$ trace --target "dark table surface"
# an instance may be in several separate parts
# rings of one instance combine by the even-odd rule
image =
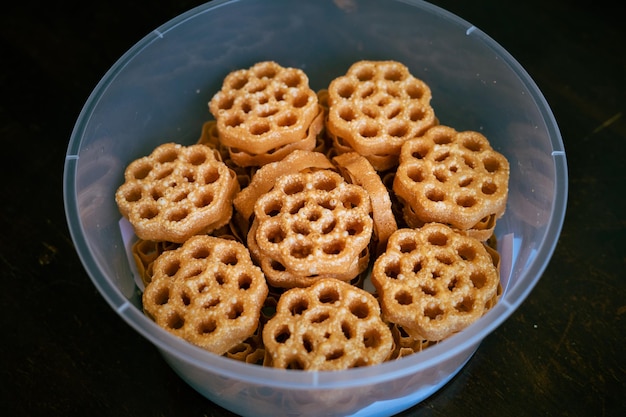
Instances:
[[[0,231],[0,309],[0,409],[5,416],[113,416],[130,415],[163,416],[232,416],[191,389],[168,367],[154,347],[123,322],[99,294],[82,267],[69,236],[62,199],[62,176],[65,153],[72,127],[90,91],[119,56],[150,31],[202,1],[92,1],[65,7],[52,3],[24,0],[5,4],[0,19],[2,105],[0,110],[3,156]],[[543,92],[559,123],[569,165],[569,198],[567,214],[555,253],[541,280],[520,308],[484,341],[471,361],[439,392],[400,416],[614,416],[626,411],[626,252],[624,248],[626,225],[625,165],[626,139],[626,25],[616,3],[528,0],[519,2],[442,0],[433,2],[468,20],[507,49],[527,70]]]

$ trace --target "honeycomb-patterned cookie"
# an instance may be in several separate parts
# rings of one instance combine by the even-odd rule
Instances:
[[[419,229],[400,229],[390,237],[386,252],[375,261],[371,275],[372,283],[377,291],[384,318],[390,322],[400,326],[415,339],[439,341],[463,329],[481,317],[492,305],[492,301],[498,290],[499,275],[491,255],[480,241],[461,234],[442,224],[430,223]]]
[[[137,236],[142,240],[163,241],[182,243],[192,236],[201,233],[207,233],[228,223],[233,212],[232,201],[239,188],[236,174],[221,161],[216,151],[205,145],[197,144],[186,147],[179,144],[167,143],[156,147],[150,155],[133,161],[125,170],[125,182],[116,190],[115,199],[121,213],[131,223]]]
[[[263,257],[267,257],[277,262],[287,271],[295,275],[306,276],[323,275],[342,272],[358,264],[362,253],[369,245],[372,236],[373,226],[369,196],[361,186],[347,183],[338,173],[328,170],[290,174],[279,177],[270,191],[259,198],[254,206],[255,220],[258,224],[253,235],[248,234],[248,242],[253,239]]]
[[[409,140],[403,145],[398,168],[393,183],[393,192],[410,207],[407,222],[411,224],[434,222],[444,223],[460,230],[493,228],[495,219],[499,218],[505,211],[508,193],[509,164],[506,158],[492,148],[486,137],[477,132],[470,131],[458,132],[450,127],[440,125],[429,129],[423,136]]]
[[[373,156],[378,156],[386,159],[393,156],[396,164],[402,144],[407,140],[419,135],[436,123],[434,111],[430,104],[431,92],[427,84],[411,75],[407,67],[397,61],[360,61],[353,64],[345,75],[335,78],[328,87],[328,114],[327,128],[332,137],[339,141],[345,141],[350,148],[369,159]]]
[[[377,364],[386,360],[392,352],[393,342],[391,331],[381,318],[379,305],[374,297],[366,291],[336,279],[329,278],[318,281],[310,287],[291,289],[282,294],[278,302],[276,314],[264,327],[262,335],[270,366],[285,369],[320,370],[340,370]]]
[[[261,309],[268,294],[268,289],[262,270],[252,263],[249,252],[243,244],[232,240],[203,235],[190,238],[180,248],[164,252],[154,261],[152,279],[145,289],[142,300],[145,313],[164,329],[196,345],[216,354],[221,355],[237,346],[253,335],[259,324]]]
[[[310,124],[319,112],[317,94],[310,88],[307,75],[300,69],[283,67],[272,61],[264,61],[256,64],[249,68],[233,71],[225,77],[220,91],[213,96],[209,103],[209,109],[217,121],[217,126],[222,144],[228,147],[235,148],[251,154],[262,154],[285,145],[305,138]]]

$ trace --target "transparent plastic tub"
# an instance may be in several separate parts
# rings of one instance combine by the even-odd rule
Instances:
[[[67,220],[78,253],[95,286],[120,317],[159,349],[166,361],[194,389],[221,406],[243,416],[285,416],[326,415],[382,416],[394,414],[415,405],[442,387],[470,358],[482,340],[512,314],[537,283],[555,248],[564,218],[567,198],[567,170],[565,152],[556,122],[538,87],[513,57],[483,32],[462,19],[425,2],[364,0],[342,1],[247,0],[233,1],[217,0],[184,13],[145,36],[114,64],[94,89],[79,116],[68,147],[65,164],[64,192]],[[343,74],[353,62],[363,59],[393,59],[405,63],[414,75],[428,83],[433,93],[432,104],[441,123],[463,130],[479,130],[511,161],[510,195],[506,214],[499,221],[495,232],[504,246],[500,248],[508,262],[501,277],[505,290],[498,304],[471,327],[420,353],[382,365],[335,372],[312,372],[270,369],[215,356],[167,333],[143,315],[118,224],[120,216],[114,200],[114,191],[122,183],[124,166],[167,140],[190,145],[198,139],[203,122],[211,118],[206,105],[228,72],[268,59],[305,70],[314,89],[325,88],[333,78]]]

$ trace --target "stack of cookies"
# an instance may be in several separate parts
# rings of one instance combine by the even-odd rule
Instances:
[[[393,61],[359,61],[317,93],[311,89],[305,72],[267,61],[228,74],[208,105],[214,119],[205,122],[199,142],[188,147],[168,142],[130,164],[115,197],[121,213],[132,224],[138,239],[132,250],[144,284],[143,303],[145,314],[166,330],[213,353],[241,361],[286,369],[337,370],[373,365],[418,352],[468,327],[495,305],[500,294],[499,261],[493,238],[495,224],[505,211],[508,193],[509,165],[505,157],[492,148],[485,135],[440,125],[430,104],[431,90],[424,82],[414,77],[403,64]],[[364,283],[369,276],[374,291],[368,292]]]

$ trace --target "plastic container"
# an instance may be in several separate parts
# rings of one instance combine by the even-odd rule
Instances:
[[[154,344],[174,370],[198,392],[225,408],[244,416],[354,415],[359,416],[388,416],[413,406],[439,389],[468,361],[483,339],[513,313],[539,280],[553,252],[564,220],[567,196],[567,168],[563,145],[555,119],[537,86],[515,59],[484,33],[467,22],[435,6],[419,1],[372,1],[216,0],[179,16],[148,34],[116,62],[95,88],[79,116],[68,147],[65,165],[64,192],[68,225],[84,267],[102,295],[123,320]],[[434,110],[441,122],[461,130],[479,130],[511,161],[510,193],[507,212],[497,225],[496,234],[506,246],[501,249],[510,261],[501,278],[506,290],[499,303],[481,319],[462,332],[418,354],[381,365],[336,372],[283,371],[244,364],[208,353],[165,332],[143,315],[118,226],[120,215],[114,201],[114,191],[122,183],[124,166],[167,140],[190,145],[198,139],[202,123],[210,118],[207,104],[228,72],[268,59],[305,70],[314,89],[326,88],[331,79],[344,73],[353,62],[362,59],[391,59],[401,61],[432,88]]]

